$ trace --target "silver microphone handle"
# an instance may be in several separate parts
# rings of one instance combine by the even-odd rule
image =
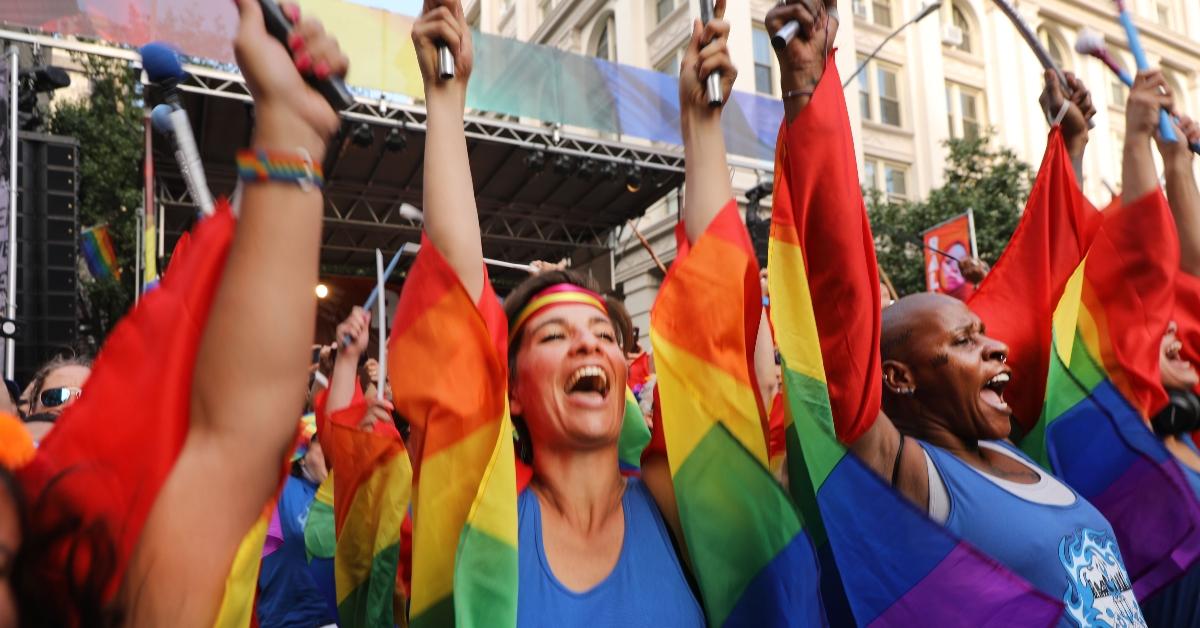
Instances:
[[[786,47],[799,31],[800,25],[798,21],[792,20],[785,24],[771,39],[772,46],[777,50],[781,50]]]
[[[448,80],[454,78],[456,73],[455,66],[455,60],[448,46],[441,44],[437,46],[438,56],[438,71],[440,80]]]
[[[718,107],[723,103],[721,83],[721,76],[720,72],[713,72],[707,77],[706,90],[708,102],[711,107]]]
[[[193,200],[205,215],[211,215],[214,211],[213,199],[208,188],[203,166],[191,128],[187,112],[181,108],[175,107],[172,111],[170,117],[174,131],[178,153],[182,156],[181,169],[188,174],[185,179]]]

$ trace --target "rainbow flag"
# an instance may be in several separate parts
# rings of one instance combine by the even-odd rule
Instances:
[[[410,616],[412,626],[512,626],[516,624],[518,567],[516,475],[512,425],[507,407],[507,323],[489,281],[478,304],[473,303],[454,272],[431,242],[423,238],[422,248],[407,279],[398,306],[390,342],[389,371],[396,409],[411,422],[410,453],[414,466],[412,585]]]
[[[256,616],[257,586],[261,562],[271,520],[276,508],[276,500],[272,500],[266,506],[256,522],[246,534],[240,543],[226,581],[223,597],[213,625],[218,628],[245,628],[256,624]]]
[[[619,461],[621,472],[626,475],[636,474],[640,473],[641,457],[642,453],[651,439],[651,433],[645,422],[644,417],[638,402],[631,389],[627,388],[625,398],[625,408],[621,432],[618,445],[619,453]]]
[[[100,225],[82,231],[82,250],[90,273],[97,279],[113,278],[120,279],[120,271],[117,265],[117,258],[107,225]]]
[[[769,248],[771,315],[782,360],[790,486],[821,557],[832,555],[834,561],[821,563],[826,571],[838,570],[848,609],[830,608],[831,621],[879,626],[1049,625],[1061,615],[1064,606],[928,518],[845,448],[868,429],[879,415],[881,390],[879,285],[873,241],[859,188],[852,136],[840,80],[832,55],[810,102],[793,121],[783,123],[777,145],[773,214]],[[837,598],[837,582],[825,582],[827,603]],[[834,619],[836,613],[849,611],[854,617]]]
[[[366,409],[366,402],[360,399],[357,403],[329,414],[328,433],[323,434],[323,442],[332,452],[334,485],[333,490],[336,543],[334,566],[339,625],[353,627],[393,626],[395,622],[393,602],[400,552],[400,531],[409,503],[412,487],[412,467],[399,434],[390,424],[377,426],[376,432],[360,431],[358,424]]]
[[[1178,463],[1149,429],[1146,420],[1166,404],[1158,370],[1160,341],[1173,312],[1174,284],[1179,259],[1178,238],[1165,198],[1157,191],[1128,206],[1107,209],[1104,224],[1086,258],[1073,275],[1054,315],[1054,339],[1043,411],[1037,424],[1020,444],[1029,455],[1062,478],[1103,513],[1114,528],[1136,596],[1144,600],[1181,575],[1200,557],[1200,506]]]
[[[761,401],[754,380],[753,355],[762,302],[758,284],[758,265],[735,202],[730,201],[691,250],[681,237],[679,256],[671,268],[651,312],[651,338],[655,353],[662,422],[668,460],[686,545],[710,625],[825,625],[819,592],[819,571],[814,550],[799,513],[769,471]]]
[[[157,243],[156,226],[152,223],[148,222],[145,228],[143,242],[143,293],[148,292],[158,287],[159,279],[160,279],[157,266],[156,243]]]

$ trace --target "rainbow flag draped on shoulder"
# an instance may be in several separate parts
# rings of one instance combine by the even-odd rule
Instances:
[[[410,614],[412,626],[502,627],[515,625],[518,575],[516,479],[512,427],[507,404],[506,322],[489,281],[478,304],[472,302],[452,269],[430,241],[425,239],[402,292],[389,345],[389,372],[396,408],[411,424],[410,451],[414,469],[412,587]]]
[[[710,625],[723,626],[825,625],[819,595],[819,572],[813,548],[798,512],[769,471],[761,400],[757,399],[752,357],[761,311],[757,261],[734,202],[730,201],[691,250],[681,235],[680,254],[670,270],[651,312],[651,337],[655,353],[663,432],[684,538]]]
[[[376,424],[373,431],[360,430],[359,425],[367,406],[361,397],[346,408],[330,413],[328,433],[322,435],[324,446],[332,452],[333,475],[334,519],[336,540],[334,566],[339,625],[354,628],[396,625],[393,604],[400,553],[401,526],[406,515],[412,488],[412,468],[400,435],[391,424]]]
[[[1148,427],[1147,419],[1167,404],[1159,373],[1159,346],[1173,310],[1174,284],[1179,258],[1178,238],[1165,198],[1158,190],[1127,206],[1111,208],[1104,213],[1104,224],[1088,255],[1073,276],[1055,312],[1053,347],[1046,387],[1046,400],[1039,422],[1020,444],[1030,456],[1055,472],[1103,513],[1113,526],[1137,597],[1144,600],[1180,575],[1200,557],[1200,506],[1178,463]]]
[[[824,75],[807,107],[792,121],[783,123],[777,145],[774,203],[769,252],[771,314],[783,365],[790,486],[823,559],[823,570],[837,568],[854,623],[875,626],[1031,626],[1052,624],[1061,614],[1064,606],[928,518],[845,448],[866,431],[879,416],[881,391],[879,286],[873,242],[858,182],[853,143],[841,83],[831,54]],[[826,602],[837,599],[836,582],[826,582]],[[830,609],[831,622],[851,622]]]
[[[642,453],[651,439],[651,433],[645,422],[641,408],[631,389],[627,388],[625,396],[625,408],[622,423],[622,428],[618,444],[618,453],[620,469],[623,475],[635,475],[640,473],[640,464]]]

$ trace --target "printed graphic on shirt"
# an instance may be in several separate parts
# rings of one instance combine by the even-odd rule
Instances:
[[[1069,584],[1063,598],[1069,616],[1081,627],[1137,628],[1146,626],[1127,574],[1119,555],[1116,542],[1109,533],[1083,528],[1060,540],[1059,558],[1068,575]]]

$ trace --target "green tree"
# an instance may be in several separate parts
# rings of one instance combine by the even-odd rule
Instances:
[[[1008,148],[993,148],[988,136],[975,139],[955,139],[947,142],[948,154],[943,186],[932,191],[926,200],[918,202],[892,202],[873,189],[864,192],[880,265],[889,276],[901,295],[923,291],[925,287],[921,233],[939,222],[973,209],[980,257],[993,265],[1007,244],[1016,226],[1028,196],[1034,172]]]
[[[80,143],[79,220],[81,229],[103,224],[108,225],[121,273],[121,279],[95,280],[85,273],[81,280],[81,291],[87,305],[87,320],[97,340],[101,341],[130,306],[135,288],[135,263],[137,231],[136,211],[143,203],[142,167],[144,154],[143,133],[143,111],[137,73],[128,63],[99,56],[76,56],[90,82],[90,90],[84,98],[54,101],[47,125],[50,133],[74,137]]]

